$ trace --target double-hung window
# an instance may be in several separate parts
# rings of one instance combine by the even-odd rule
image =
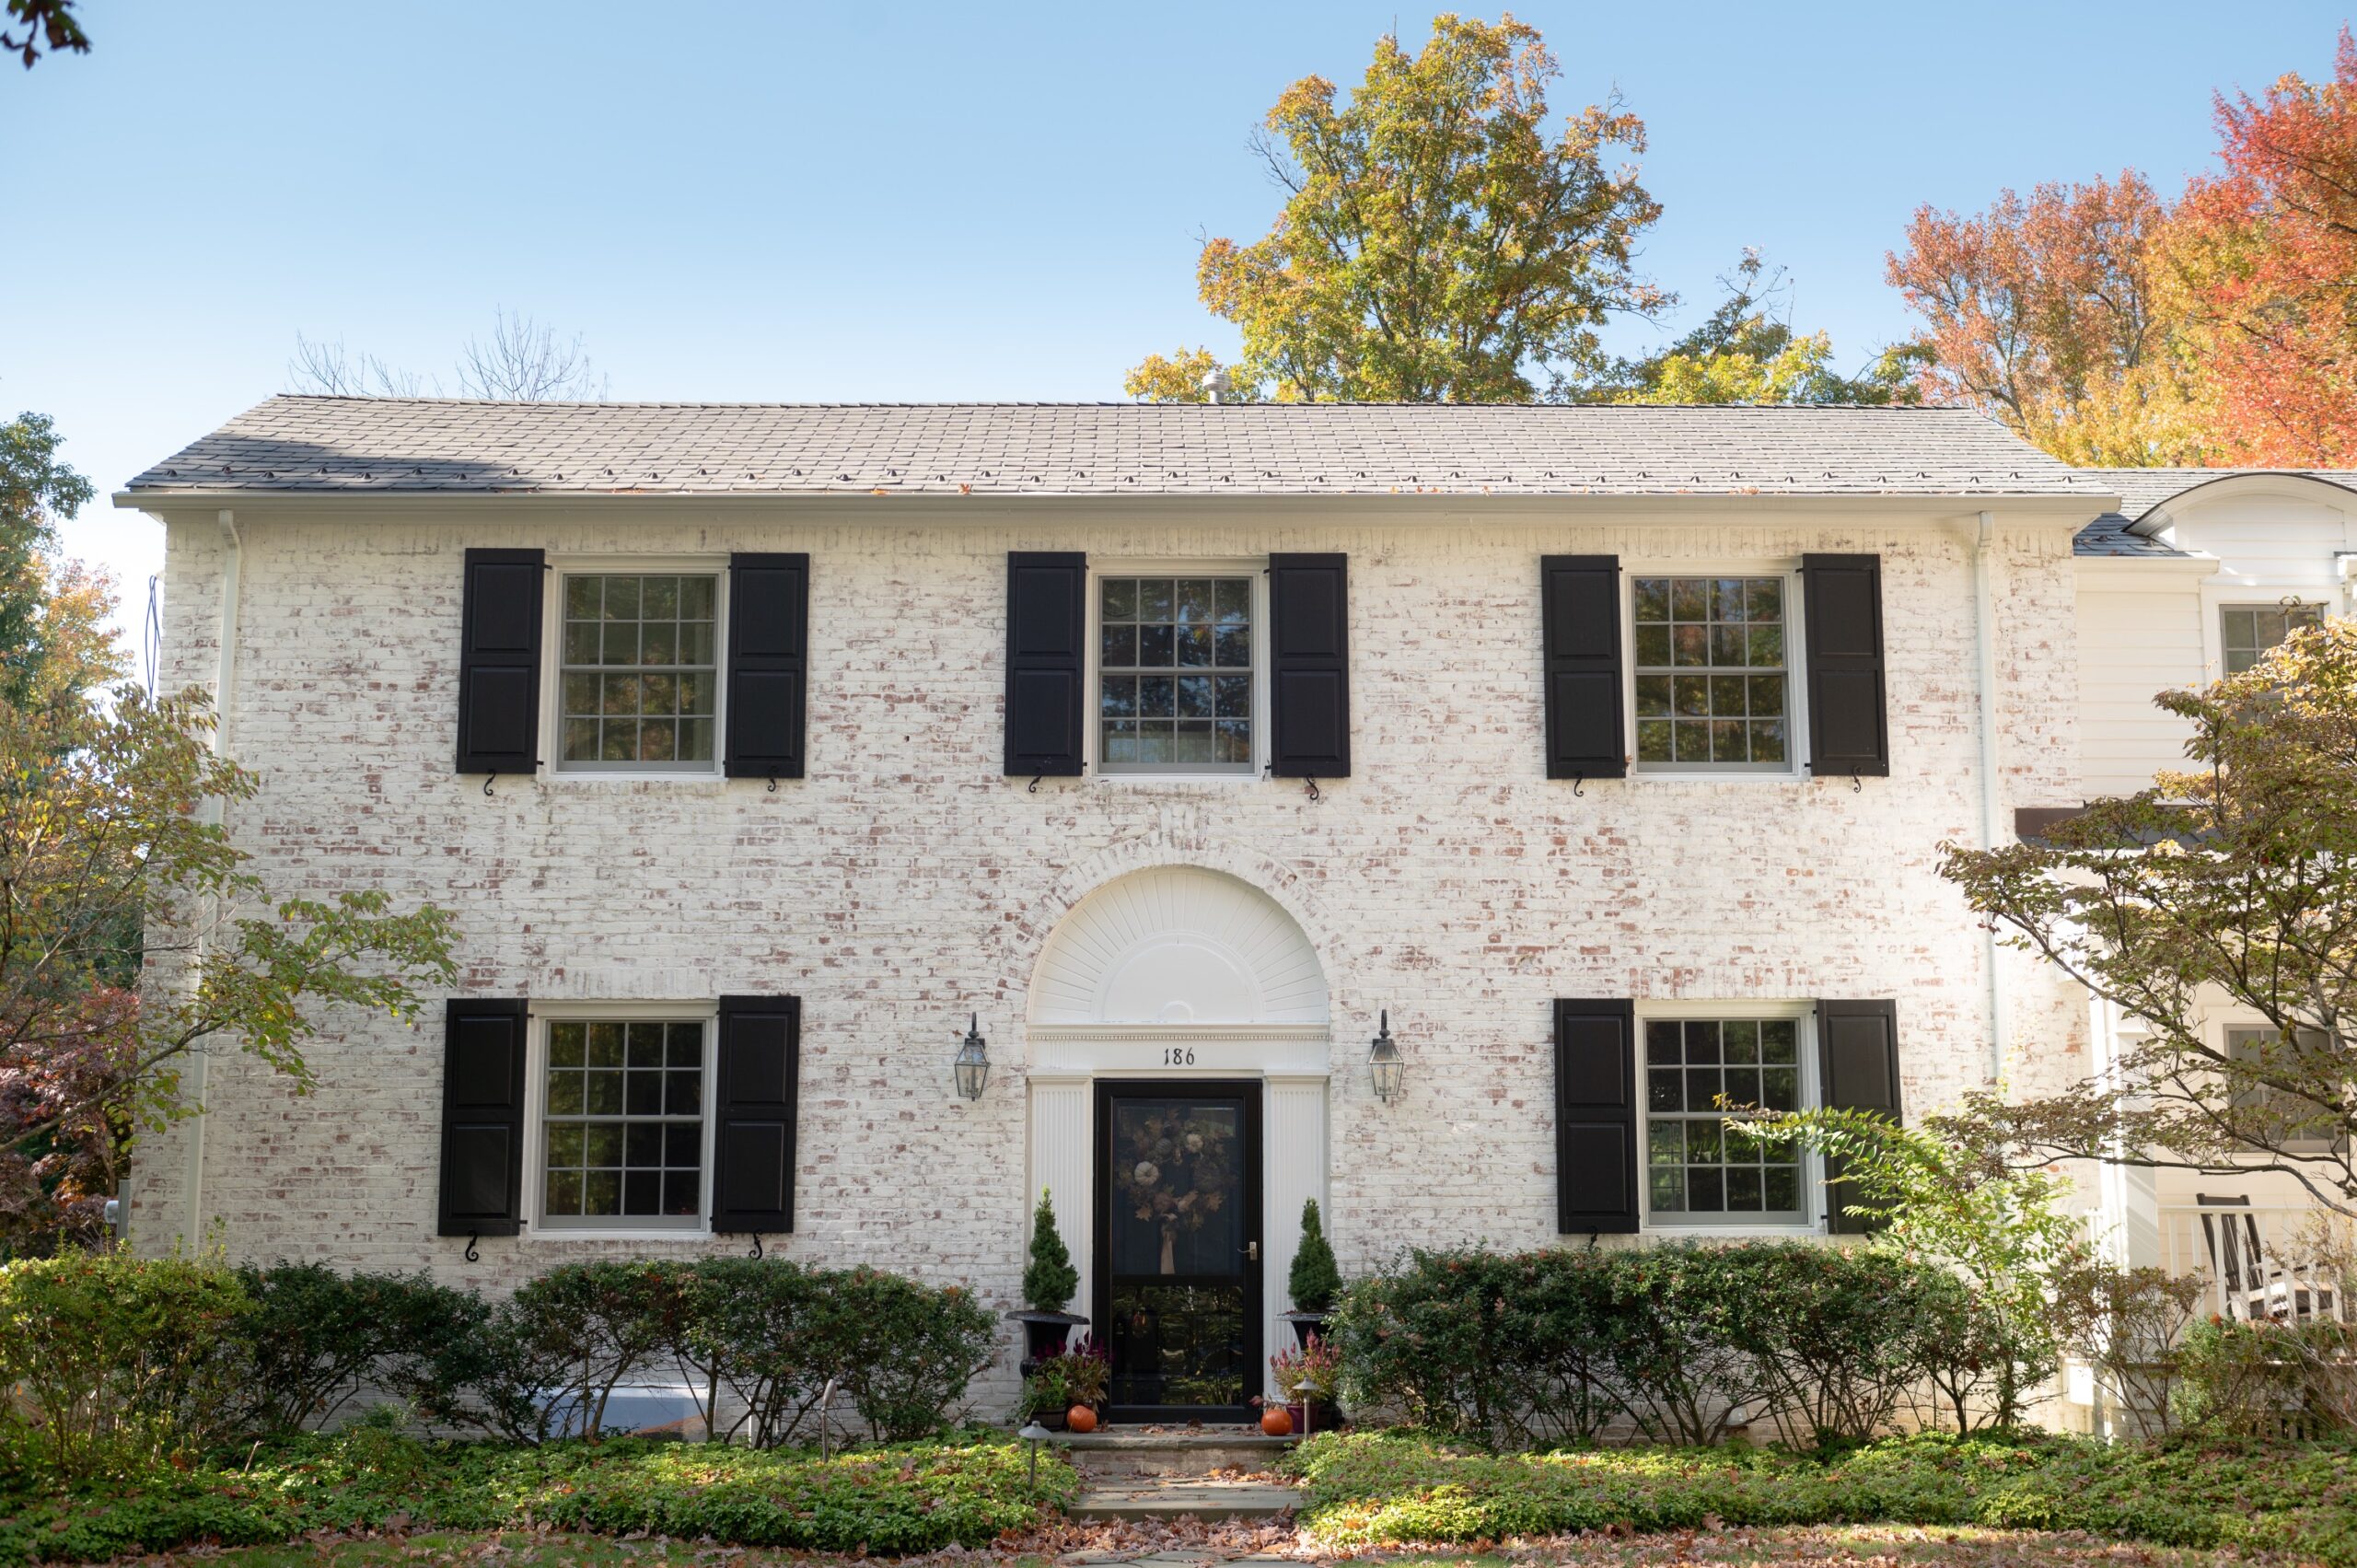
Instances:
[[[540,1060],[538,1224],[545,1229],[696,1229],[703,1224],[709,1020],[691,1017],[579,1016],[546,1019]]]
[[[2303,1153],[2333,1148],[2339,1132],[2330,1108],[2324,1103],[2261,1084],[2239,1086],[2233,1096],[2234,1108],[2266,1131],[2265,1144]],[[2224,1040],[2228,1059],[2259,1072],[2297,1083],[2329,1083],[2333,1053],[2329,1037],[2318,1029],[2296,1029],[2293,1045],[2286,1047],[2282,1031],[2269,1027],[2226,1028]]]
[[[557,764],[559,771],[707,773],[716,772],[717,672],[719,573],[567,571],[563,575]]]
[[[1097,772],[1110,773],[1251,774],[1257,770],[1263,724],[1258,574],[1252,571],[1160,571],[1109,569],[1095,577],[1096,703],[1092,738]]]
[[[1727,1016],[1645,1018],[1642,1024],[1644,1060],[1646,1196],[1649,1217],[1655,1225],[1729,1224],[1798,1225],[1808,1219],[1802,1177],[1805,1156],[1793,1143],[1768,1144],[1747,1134],[1741,1126],[1744,1107],[1772,1112],[1803,1107],[1805,1031],[1801,1018]]]
[[[2225,605],[2221,607],[2221,644],[2225,674],[2235,675],[2252,668],[2295,630],[2321,624],[2321,607],[2290,600],[2282,603],[2260,605]]]
[[[1640,772],[1699,770],[1789,774],[1795,766],[1794,639],[1791,635],[1794,582],[1783,574],[1688,575],[1638,572],[1630,575],[1637,768]]]

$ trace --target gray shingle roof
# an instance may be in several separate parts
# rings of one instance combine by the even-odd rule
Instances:
[[[2185,558],[2186,553],[2152,538],[2129,531],[2131,520],[2121,513],[2112,512],[2098,517],[2079,531],[2073,538],[2073,555],[2084,557],[2136,558],[2140,557]]]
[[[2357,490],[2357,470],[2279,470],[2247,468],[2151,468],[2147,469],[2093,469],[2082,470],[2101,480],[2122,498],[2121,514],[2131,522],[2142,520],[2147,513],[2189,490],[2222,479],[2250,474],[2282,474],[2315,478]]]
[[[504,403],[468,401],[281,396],[264,401],[131,481],[132,492],[740,494],[1281,495],[2019,495],[2108,497],[2107,481],[2054,460],[1980,415],[1962,409],[1326,405]]]

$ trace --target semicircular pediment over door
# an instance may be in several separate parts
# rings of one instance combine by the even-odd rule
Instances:
[[[1316,952],[1299,924],[1268,895],[1225,873],[1191,866],[1162,866],[1129,873],[1091,892],[1058,924],[1043,953],[1031,994],[1030,1019],[1039,1024],[1184,1025],[1314,1025],[1328,1022],[1328,986]]]

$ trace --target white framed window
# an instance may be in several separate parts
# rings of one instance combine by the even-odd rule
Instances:
[[[528,1092],[528,1186],[536,1233],[700,1234],[707,1228],[713,1141],[711,1106],[714,1006],[708,1004],[534,1003]]]
[[[721,672],[726,572],[719,562],[558,561],[550,645],[555,651],[551,686],[552,770],[565,774],[717,775],[720,770]]]
[[[2222,661],[2225,675],[2235,675],[2252,668],[2296,629],[2322,624],[2323,606],[2290,599],[2270,604],[2222,604],[2219,608]]]
[[[1763,1144],[1728,1122],[1742,1119],[1718,1102],[1771,1111],[1805,1109],[1815,1103],[1814,1029],[1806,1004],[1764,1005],[1737,1004],[1648,1007],[1640,1003],[1638,1028],[1644,1090],[1643,1181],[1647,1225],[1664,1227],[1807,1227],[1817,1218],[1812,1199],[1817,1161],[1798,1145]]]
[[[1800,668],[1800,583],[1797,571],[1776,565],[1719,569],[1631,567],[1626,575],[1634,766],[1639,772],[1795,775],[1802,762],[1804,683]]]
[[[1267,753],[1266,569],[1261,562],[1147,562],[1091,563],[1089,609],[1090,708],[1086,746],[1088,763],[1097,772],[1118,775],[1257,777]]]
[[[2286,1077],[2314,1078],[2316,1067],[2330,1050],[2330,1038],[2318,1029],[2295,1030],[2295,1046],[2286,1049],[2282,1031],[2265,1024],[2225,1027],[2222,1040],[2227,1059],[2265,1069],[2279,1065]],[[2336,1143],[2336,1130],[2328,1109],[2291,1093],[2260,1086],[2247,1086],[2236,1089],[2233,1098],[2236,1109],[2270,1111],[2264,1122],[2282,1129],[2282,1149],[2306,1153],[2328,1151]]]

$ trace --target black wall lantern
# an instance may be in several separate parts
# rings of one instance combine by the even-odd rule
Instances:
[[[954,1059],[953,1072],[958,1093],[970,1101],[978,1100],[981,1096],[990,1073],[985,1039],[979,1034],[977,1015],[970,1015],[970,1028]]]
[[[1381,1012],[1380,1032],[1372,1040],[1368,1061],[1374,1089],[1380,1100],[1387,1104],[1399,1093],[1404,1074],[1404,1063],[1387,1027],[1387,1008]]]

